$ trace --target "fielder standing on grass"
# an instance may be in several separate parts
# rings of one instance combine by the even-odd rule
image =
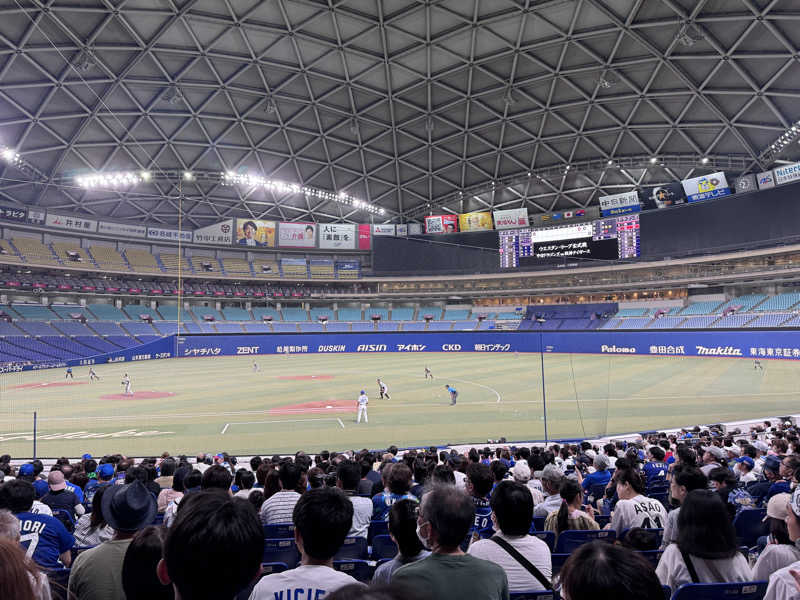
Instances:
[[[90,382],[96,380],[100,380],[99,376],[96,373],[93,368],[90,365],[89,369],[88,374],[90,381]]]
[[[364,418],[364,422],[368,424],[367,408],[368,402],[368,398],[366,394],[365,390],[361,390],[360,395],[357,401],[357,423],[361,423],[362,413]]]
[[[445,389],[447,389],[450,395],[451,402],[450,405],[455,405],[457,400],[458,394],[457,390],[453,387],[448,384],[445,384]]]
[[[379,394],[381,399],[391,400],[391,398],[388,392],[388,386],[378,378],[377,381],[379,388]]]
[[[434,378],[432,372],[428,366],[425,366],[424,370],[424,374],[426,381],[429,377],[432,381]]]

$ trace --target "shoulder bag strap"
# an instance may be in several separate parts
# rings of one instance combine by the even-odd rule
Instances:
[[[510,544],[505,540],[496,535],[488,538],[500,546],[522,566],[537,579],[542,586],[547,590],[553,590],[553,587],[551,583],[544,575],[541,571]]]
[[[693,583],[700,583],[698,575],[694,565],[690,558],[689,554],[682,549],[678,546],[679,549],[684,562],[688,570]]]

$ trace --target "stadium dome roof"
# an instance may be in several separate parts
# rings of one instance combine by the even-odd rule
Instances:
[[[202,226],[234,215],[283,220],[354,221],[415,219],[432,212],[527,207],[531,213],[586,207],[600,195],[722,169],[730,173],[757,172],[781,160],[798,159],[792,127],[800,117],[799,12],[785,4],[762,0],[347,0],[182,0],[146,1],[10,0],[0,10],[0,142],[19,163],[2,167],[1,200],[110,218],[174,225],[180,184],[185,226]],[[220,172],[247,173],[338,193],[343,191],[386,211],[374,216],[332,198],[220,184]],[[75,174],[146,169],[153,177],[130,188],[85,190],[75,185]],[[191,182],[180,177],[187,169],[196,175]]]

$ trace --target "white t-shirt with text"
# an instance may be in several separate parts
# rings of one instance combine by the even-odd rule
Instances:
[[[285,600],[299,598],[306,600],[315,600],[324,598],[327,594],[347,585],[358,582],[351,576],[323,565],[302,565],[297,568],[263,577],[255,586],[249,600]]]
[[[622,499],[617,502],[611,520],[611,528],[621,535],[623,531],[634,527],[663,529],[667,520],[667,512],[661,502],[642,495],[639,495],[631,499]]]

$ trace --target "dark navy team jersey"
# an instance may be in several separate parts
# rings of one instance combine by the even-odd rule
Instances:
[[[475,509],[475,517],[473,525],[470,530],[472,532],[486,529],[492,526],[492,523],[490,517],[492,511],[489,498],[480,498],[472,496]]]
[[[389,510],[394,503],[405,499],[410,499],[418,502],[418,499],[410,493],[400,495],[388,492],[382,492],[372,497],[373,507],[373,513],[372,520],[388,520]]]
[[[80,487],[73,484],[69,482],[65,482],[66,489],[73,492],[77,498],[79,503],[83,504],[84,500],[84,495],[83,491]]]
[[[46,515],[23,512],[15,515],[20,520],[20,543],[26,551],[28,557],[32,558],[41,568],[49,570],[58,569],[62,566],[58,561],[59,555],[71,549],[75,542],[74,538],[58,519]]]
[[[666,463],[653,461],[654,462],[648,462],[643,465],[643,470],[646,477],[646,482],[648,486],[656,483],[665,482],[668,470],[668,466]]]

